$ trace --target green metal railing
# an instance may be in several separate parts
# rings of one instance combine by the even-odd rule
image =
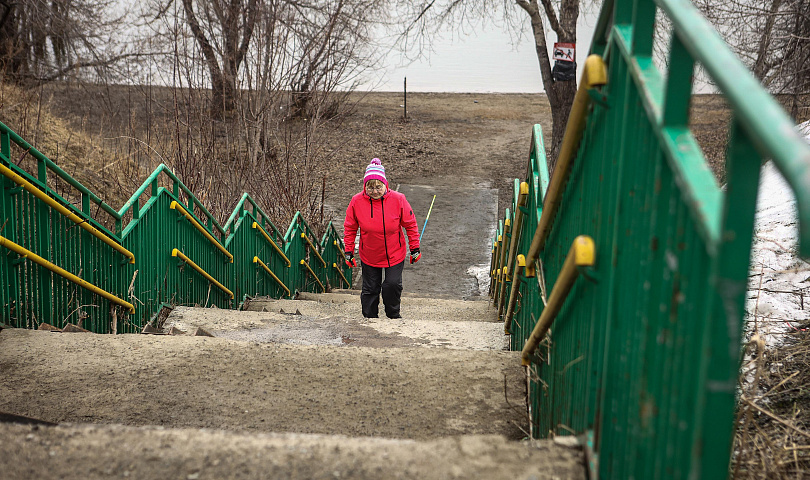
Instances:
[[[142,252],[128,273],[132,278],[132,294],[138,305],[135,320],[138,325],[145,325],[164,303],[187,305],[216,306],[220,308],[235,308],[231,288],[221,288],[216,284],[231,285],[233,256],[224,246],[222,241],[225,231],[216,221],[211,213],[202,206],[190,190],[164,165],[160,165],[124,205],[118,213],[122,219],[132,216],[130,222],[122,229],[123,244],[136,252]],[[159,185],[161,181],[168,182],[170,189]],[[183,255],[173,254],[176,250]]]
[[[126,267],[136,256],[123,246],[120,237],[109,230],[91,216],[93,208],[108,216],[111,222],[118,220],[117,212],[2,123],[0,123],[0,234],[0,311],[3,323],[22,328],[36,328],[43,322],[59,327],[72,323],[97,332],[128,332],[131,327],[128,316],[132,306],[126,297]],[[79,206],[75,206],[50,186],[58,183],[72,195],[78,198]],[[36,178],[17,165],[30,163],[37,172]]]
[[[742,348],[743,312],[760,164],[771,157],[796,194],[800,225],[800,254],[810,254],[810,148],[794,129],[794,124],[737,60],[688,0],[607,0],[603,8],[589,57],[571,114],[553,178],[549,182],[539,127],[535,127],[528,169],[526,207],[518,205],[519,193],[501,224],[513,225],[508,238],[494,239],[492,295],[498,300],[513,350],[521,350],[528,366],[532,436],[581,435],[594,454],[593,473],[604,478],[727,478],[734,424],[735,390]],[[719,86],[733,113],[726,157],[728,186],[724,192],[718,187],[688,126],[694,64],[699,62]],[[666,74],[659,72],[652,60],[653,28],[657,12],[668,17],[673,26]],[[576,237],[593,241],[593,258],[578,262],[568,254]],[[515,213],[525,214],[520,228]]]
[[[284,236],[285,248],[285,253],[289,258],[294,259],[288,278],[288,285],[293,291],[320,292],[326,290],[328,283],[328,270],[312,240],[315,238],[315,234],[299,212],[297,212]]]
[[[311,229],[298,212],[284,237],[248,194],[244,194],[223,228],[185,185],[164,165],[160,165],[117,212],[0,122],[0,215],[0,323],[23,328],[36,328],[44,322],[60,327],[72,322],[97,333],[137,332],[167,303],[238,308],[247,296],[291,297],[296,291],[325,291],[330,284],[351,286],[344,269],[333,268],[338,258],[331,243],[340,240],[331,224],[319,246]],[[50,187],[49,171],[61,185],[71,187],[82,205],[78,208]],[[113,233],[91,216],[91,203],[115,226]],[[37,178],[18,165],[24,160],[36,167]]]
[[[248,297],[267,295],[278,298],[290,296],[293,292],[286,283],[291,265],[291,261],[284,253],[284,240],[281,233],[265,213],[247,193],[244,193],[224,227],[228,234],[225,244],[228,249],[234,253],[234,284],[236,297],[242,302]]]
[[[351,267],[346,266],[344,259],[344,245],[342,237],[335,228],[331,221],[328,225],[320,243],[321,253],[327,265],[327,272],[326,277],[332,288],[351,288],[352,275],[352,271]]]

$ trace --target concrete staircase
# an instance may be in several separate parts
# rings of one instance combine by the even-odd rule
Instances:
[[[58,426],[0,424],[0,470],[15,478],[27,478],[51,471],[54,478],[392,478],[537,478],[586,478],[581,449],[549,441],[527,441],[526,387],[517,352],[506,351],[506,339],[489,303],[412,295],[403,296],[402,319],[362,319],[356,291],[316,295],[306,294],[297,300],[252,300],[245,311],[176,307],[162,329],[179,335],[72,335],[9,329],[0,333],[0,411],[50,421]],[[34,372],[50,371],[45,380]],[[191,334],[208,331],[214,338]]]

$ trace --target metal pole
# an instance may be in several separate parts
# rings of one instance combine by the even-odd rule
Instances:
[[[430,206],[428,214],[427,214],[425,222],[424,222],[422,231],[419,238],[420,244],[421,246],[421,239],[423,235],[430,215],[435,201],[436,195],[434,195]]]
[[[403,104],[404,110],[404,119],[407,120],[407,77],[404,77],[404,106]]]

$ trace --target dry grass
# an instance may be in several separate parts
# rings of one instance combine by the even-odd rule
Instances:
[[[131,179],[135,165],[126,158],[113,158],[98,139],[78,129],[70,127],[69,122],[51,112],[50,103],[39,91],[27,91],[4,83],[0,88],[0,118],[8,126],[37,149],[60,166],[65,171],[115,209],[123,204],[132,192]],[[80,193],[55,175],[49,174],[49,186],[66,199],[79,206]],[[17,148],[11,150],[12,161],[36,176],[36,161],[22,150]]]

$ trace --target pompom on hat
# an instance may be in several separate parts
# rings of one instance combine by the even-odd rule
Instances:
[[[374,158],[368,166],[367,166],[364,177],[363,182],[364,186],[369,180],[379,180],[388,188],[388,183],[385,174],[385,168],[383,167],[379,158]]]

